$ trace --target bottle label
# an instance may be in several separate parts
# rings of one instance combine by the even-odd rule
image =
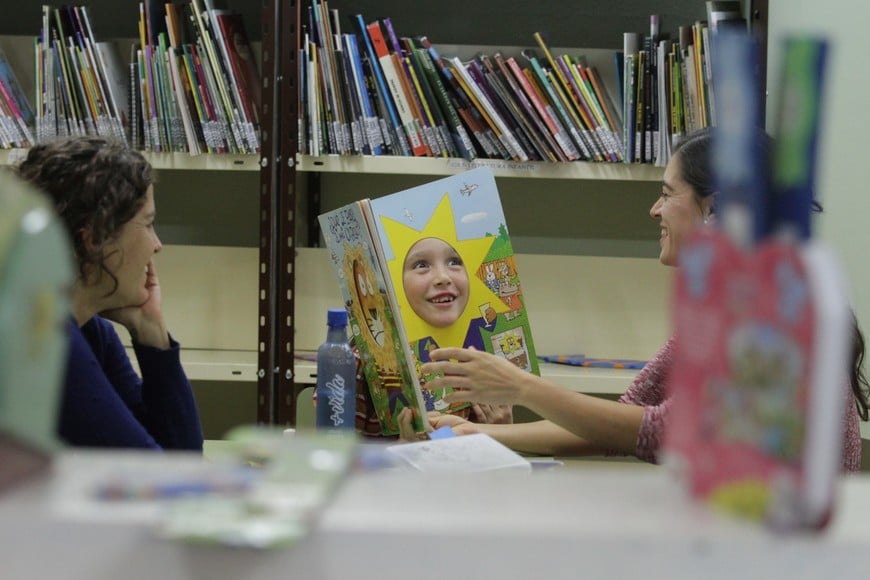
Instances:
[[[337,426],[343,425],[344,421],[343,415],[344,411],[345,381],[340,375],[336,374],[333,379],[326,382],[325,387],[326,400],[330,410],[330,418],[332,425]]]

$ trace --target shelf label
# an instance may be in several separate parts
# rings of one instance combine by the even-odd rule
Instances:
[[[472,161],[452,158],[447,161],[447,166],[451,169],[469,170],[482,167],[488,167],[494,170],[504,170],[519,171],[533,173],[540,170],[540,163],[530,162],[518,162],[507,160],[483,159],[476,159]]]

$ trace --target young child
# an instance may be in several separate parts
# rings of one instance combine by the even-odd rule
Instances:
[[[403,288],[412,310],[426,323],[438,328],[444,328],[453,324],[463,313],[468,303],[469,291],[468,275],[461,257],[455,249],[444,241],[437,238],[426,238],[419,241],[411,247],[404,261],[403,270]]]
[[[402,279],[403,290],[412,310],[424,322],[436,328],[447,328],[456,322],[464,312],[469,300],[469,277],[462,258],[454,247],[439,238],[424,238],[415,243],[409,250],[403,262]],[[362,369],[358,362],[357,369],[357,430],[368,436],[381,436],[382,432]],[[505,405],[474,404],[457,412],[458,416],[479,423],[512,423],[512,407]],[[417,348],[415,354],[420,362],[429,362],[429,349],[436,346],[429,338],[416,341]],[[466,340],[466,347],[476,345]]]

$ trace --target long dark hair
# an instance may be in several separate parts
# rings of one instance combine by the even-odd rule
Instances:
[[[691,133],[678,142],[673,149],[672,154],[680,156],[681,177],[693,189],[698,203],[707,198],[715,195],[715,185],[711,160],[713,129],[708,128]],[[853,333],[850,370],[850,382],[858,413],[862,420],[867,421],[870,417],[870,386],[863,370],[863,362],[865,355],[865,341],[854,313],[852,313]],[[765,133],[765,145],[768,155],[772,149],[772,141]],[[817,202],[813,202],[814,211],[821,212],[822,208]],[[712,207],[715,212],[715,200]]]
[[[863,370],[863,362],[865,355],[865,340],[853,312],[852,316],[853,326],[853,337],[851,357],[852,357],[852,363],[850,371],[850,381],[856,404],[859,415],[864,422],[870,420],[870,386]]]

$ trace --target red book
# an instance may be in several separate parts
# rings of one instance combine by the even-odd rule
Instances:
[[[396,69],[396,65],[388,49],[384,36],[378,23],[374,22],[367,25],[367,30],[374,49],[381,66],[387,86],[395,104],[402,125],[414,155],[419,156],[427,156],[427,148],[420,133],[400,76],[402,73]]]
[[[256,124],[261,100],[260,76],[248,40],[241,15],[237,13],[219,13],[215,16],[221,29],[232,69],[246,114],[247,118]]]

